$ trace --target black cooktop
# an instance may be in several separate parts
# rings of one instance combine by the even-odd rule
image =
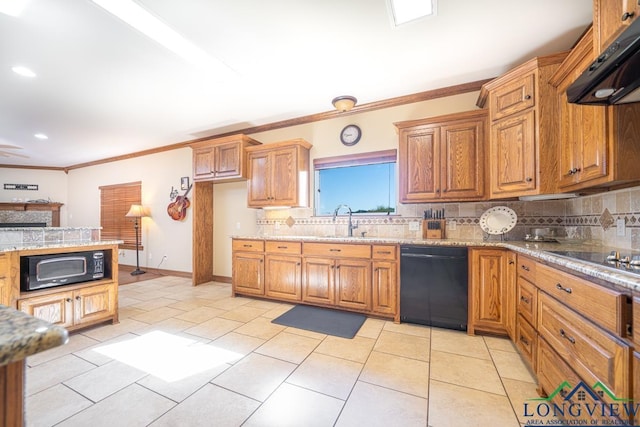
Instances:
[[[575,259],[615,269],[640,275],[640,254],[634,253],[628,254],[623,252],[622,254],[615,251],[609,252],[601,252],[563,251],[547,251],[553,254]]]

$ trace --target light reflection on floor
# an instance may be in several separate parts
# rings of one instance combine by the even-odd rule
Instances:
[[[201,343],[195,340],[186,338],[160,331],[153,331],[133,339],[98,347],[93,350],[97,352],[155,376],[167,382],[177,381],[226,363],[230,363],[243,357],[243,355],[211,345]]]

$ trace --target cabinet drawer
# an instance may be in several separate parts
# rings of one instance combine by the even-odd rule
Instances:
[[[518,255],[517,262],[518,267],[517,268],[518,276],[522,277],[526,279],[531,283],[536,284],[536,270],[537,262],[530,258],[524,256]]]
[[[397,246],[393,245],[372,245],[372,255],[373,259],[380,260],[395,260],[396,258]]]
[[[557,270],[545,265],[538,264],[536,274],[537,278],[536,285],[541,289],[606,329],[616,333],[622,337],[624,332],[623,308],[626,297],[620,293],[592,283],[567,273]]]
[[[232,251],[255,252],[264,252],[264,241],[260,240],[254,240],[234,239],[232,243]]]
[[[630,398],[630,348],[623,342],[590,322],[545,293],[540,292],[538,302],[538,332],[554,349],[585,381],[589,385],[595,384],[599,381],[606,385],[618,398]]]
[[[540,403],[543,405],[554,403],[562,407],[563,403],[568,404],[564,399],[581,380],[579,376],[558,356],[544,339],[540,339],[538,343],[538,378],[540,387],[548,397],[561,385],[566,382],[570,385],[561,388],[551,402]],[[586,393],[583,400],[579,402],[576,396],[570,403],[580,403],[592,407],[597,407],[597,403],[590,394]],[[578,426],[577,420],[585,420],[584,425],[590,425],[591,421],[587,410],[582,410],[579,417],[570,417],[571,421],[576,420]],[[536,401],[527,402],[529,413],[536,413]],[[603,420],[599,420],[598,425]]]
[[[534,81],[534,74],[532,73],[514,80],[498,88],[490,94],[490,112],[492,121],[498,120],[529,108],[535,106]]]
[[[321,243],[304,243],[303,252],[304,256],[317,256],[330,257],[367,258],[371,257],[371,245],[345,244]]]
[[[521,354],[529,364],[534,373],[536,370],[536,362],[537,334],[533,326],[530,325],[528,321],[521,316],[518,315],[516,327],[515,343]]]
[[[537,327],[537,288],[527,280],[519,276],[517,283],[517,312],[531,324],[535,327]]]
[[[267,241],[265,244],[267,253],[292,254],[301,254],[302,245],[300,242],[278,241]]]

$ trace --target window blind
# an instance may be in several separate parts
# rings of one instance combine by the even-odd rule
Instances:
[[[125,217],[132,204],[141,204],[141,182],[126,183],[99,187],[101,195],[100,202],[100,212],[101,238],[105,240],[123,240],[125,243],[120,245],[121,248],[130,249],[135,249],[136,235],[134,224],[135,218]],[[142,228],[139,231],[141,241]]]

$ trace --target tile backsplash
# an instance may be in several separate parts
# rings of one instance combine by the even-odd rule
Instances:
[[[501,236],[487,236],[479,226],[480,218],[487,209],[496,206],[506,206],[514,210],[519,217],[516,226],[504,236],[504,240],[523,240],[526,234],[532,234],[532,228],[546,228],[559,237],[575,240],[582,240],[627,249],[640,250],[640,187],[625,189],[570,199],[541,201],[501,201],[454,203],[398,204],[398,214],[389,216],[354,216],[353,220],[359,227],[352,232],[359,237],[363,231],[369,237],[422,238],[421,224],[422,214],[427,209],[444,209],[447,222],[447,238],[500,240]],[[257,224],[259,234],[265,236],[347,236],[347,217],[339,216],[334,223],[332,217],[315,217],[310,207],[280,210],[257,210]],[[624,221],[624,231],[619,226],[620,220]]]

